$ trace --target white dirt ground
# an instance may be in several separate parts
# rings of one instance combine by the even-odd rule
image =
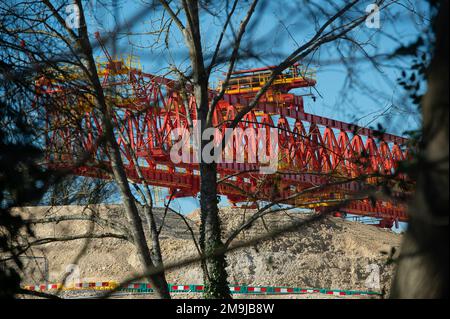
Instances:
[[[370,273],[368,264],[378,266],[380,277],[380,290],[388,290],[394,269],[392,265],[387,264],[387,253],[394,246],[398,252],[402,235],[372,226],[331,217],[270,241],[229,253],[227,257],[229,278],[231,284],[297,287],[357,290],[368,290],[366,281]],[[81,281],[122,281],[141,272],[139,260],[135,249],[131,243],[117,239],[105,238],[90,240],[83,239],[64,242],[57,242],[36,246],[26,253],[26,265],[23,284],[37,284],[46,280],[50,283],[61,282],[66,273],[67,266],[75,263],[78,267]],[[165,264],[170,264],[196,255],[195,247],[186,226],[181,218],[170,212],[167,216],[161,242]],[[126,225],[127,221],[121,206],[113,205],[95,205],[88,208],[77,206],[41,207],[26,207],[15,210],[25,218],[38,218],[76,214],[90,214],[94,212],[100,216]],[[113,232],[113,230],[96,225],[83,221],[64,221],[57,224],[38,224],[35,228],[36,238],[59,237],[84,233],[88,231],[101,232]],[[264,233],[271,229],[285,225],[298,218],[305,218],[304,214],[279,213],[264,218],[264,225],[260,220],[235,240],[243,241]],[[199,265],[193,264],[167,273],[168,282],[176,284],[202,284],[202,276]],[[224,235],[229,234],[254,212],[250,210],[226,208],[221,210],[221,218],[224,228]],[[190,225],[198,231],[199,212],[195,211],[188,216]],[[323,295],[292,295],[281,298],[330,298]],[[155,212],[158,222],[162,221],[163,210],[159,209]],[[181,298],[194,298],[200,295],[180,295],[175,296]],[[253,298],[253,296],[236,296],[240,298]],[[48,271],[45,270],[45,261],[48,265]],[[78,280],[71,276],[68,280]]]

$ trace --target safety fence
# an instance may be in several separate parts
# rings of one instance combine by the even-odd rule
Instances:
[[[374,291],[347,290],[314,288],[304,288],[268,286],[230,285],[230,293],[235,294],[274,295],[303,294],[322,294],[338,296],[348,295],[357,296],[381,295],[381,293]],[[26,285],[24,289],[35,291],[46,291],[59,290],[63,291],[96,290],[115,290],[122,292],[153,293],[154,291],[150,283],[133,283],[120,287],[119,283],[112,281],[104,282],[83,282],[65,286],[61,284]],[[205,286],[192,284],[188,285],[169,284],[170,293],[202,293]]]

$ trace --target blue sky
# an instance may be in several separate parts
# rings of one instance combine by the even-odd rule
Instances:
[[[401,88],[395,84],[401,70],[390,66],[408,65],[409,60],[380,61],[383,65],[377,69],[369,63],[359,63],[356,67],[357,75],[365,87],[365,92],[355,87],[342,91],[343,85],[348,78],[347,69],[342,63],[327,63],[340,57],[335,44],[324,46],[316,53],[311,63],[317,70],[316,102],[309,98],[305,98],[305,108],[307,112],[362,125],[375,127],[378,123],[382,124],[388,132],[400,135],[405,131],[418,128],[420,118],[415,110],[405,110],[405,100]],[[304,43],[314,32],[314,27],[305,16],[296,14],[290,0],[270,2],[264,14],[254,16],[252,33],[243,40],[252,42],[264,37],[264,41],[257,47],[261,54],[273,52],[279,55],[268,58],[261,62],[254,61],[242,63],[240,67],[258,67],[277,63],[281,57],[287,55],[300,44]],[[155,45],[156,37],[145,34],[158,26],[160,13],[149,10],[149,15],[125,31],[136,35],[120,34],[119,53],[139,55],[144,71],[152,73],[164,73],[164,68],[170,63],[174,63],[178,66],[188,67],[186,50],[180,34],[174,25],[168,38],[170,51],[150,46]],[[381,28],[368,30],[364,25],[350,34],[361,42],[366,43],[365,48],[370,54],[392,52],[401,44],[406,45],[414,41],[420,32],[427,27],[420,19],[413,19],[411,11],[426,12],[426,8],[419,0],[412,4],[408,2],[409,7],[404,6],[406,2],[380,12]],[[223,17],[213,18],[209,16],[202,18],[202,33],[205,51],[214,46]],[[104,26],[100,26],[91,20],[91,33],[100,30],[104,36],[115,25],[110,12],[98,9],[94,12]],[[118,21],[122,23],[144,6],[140,3],[123,2],[118,9]],[[200,206],[197,198],[185,198],[174,201],[174,207],[186,213]],[[221,76],[223,70],[218,70],[213,76],[213,81],[217,81]],[[362,1],[357,9],[362,10],[372,1]],[[243,14],[238,14],[233,24],[237,27]],[[345,51],[346,43],[340,44]],[[298,90],[297,94],[308,93]],[[228,204],[224,198],[222,205]],[[316,1],[320,4],[325,2]]]
[[[357,64],[357,75],[363,80],[354,82],[366,86],[366,90],[374,93],[360,92],[356,88],[342,91],[343,85],[348,78],[345,66],[341,63],[328,64],[339,57],[335,44],[330,44],[317,51],[312,60],[305,60],[317,69],[318,84],[313,92],[317,97],[316,103],[310,98],[305,98],[305,107],[308,112],[362,125],[374,126],[378,123],[383,124],[388,132],[400,135],[405,131],[417,128],[420,120],[415,110],[406,111],[401,108],[405,102],[401,88],[396,85],[396,80],[400,74],[400,70],[386,65],[406,65],[411,61],[403,60],[388,61],[381,60],[382,67],[376,68],[366,62]],[[257,67],[275,64],[312,36],[315,28],[309,23],[290,19],[289,13],[279,11],[290,0],[271,2],[262,15],[255,15],[252,21],[256,24],[243,42],[254,41],[264,38],[264,42],[256,47],[257,52],[264,56],[270,52],[280,55],[257,61],[243,62],[237,68]],[[172,63],[183,69],[189,66],[187,52],[178,29],[174,25],[169,35],[169,51],[155,45],[157,37],[144,33],[157,29],[161,12],[149,13],[149,15],[120,34],[118,50],[122,54],[133,54],[139,57],[144,70],[150,73],[162,74],[167,72],[167,66]],[[400,5],[394,5],[387,11],[380,11],[381,28],[370,30],[364,26],[357,28],[351,35],[363,43],[370,40],[364,47],[370,55],[392,52],[401,44],[406,45],[416,39],[421,29],[426,27],[411,19],[409,10]],[[205,54],[210,53],[217,39],[223,17],[215,18],[208,16],[202,19],[202,34]],[[93,22],[90,29],[92,33],[98,30],[106,36],[114,24],[109,12],[99,9],[95,11],[102,25]],[[118,20],[121,24],[137,11],[147,8],[141,4],[125,2],[121,4],[118,10]],[[223,68],[213,73],[211,80],[213,84],[222,78],[222,72],[227,69]],[[357,8],[362,10],[372,1],[363,1]],[[417,1],[415,10],[424,11],[424,7]],[[237,29],[242,14],[233,21]],[[298,89],[297,94],[309,93]],[[351,101],[345,99],[346,94]],[[345,42],[339,45],[345,47]]]

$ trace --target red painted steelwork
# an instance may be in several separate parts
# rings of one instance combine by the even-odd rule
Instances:
[[[342,183],[336,183],[345,176],[353,178],[373,174],[393,176],[399,162],[408,156],[404,147],[407,142],[405,138],[386,133],[380,134],[370,129],[304,112],[303,97],[287,93],[292,87],[292,82],[287,88],[270,91],[262,97],[256,108],[249,112],[238,125],[240,129],[277,127],[279,143],[279,172],[270,176],[257,173],[262,164],[218,164],[219,177],[242,173],[219,185],[219,193],[226,196],[233,202],[243,202],[252,199],[274,201],[312,208],[328,205],[356,194],[368,185],[377,182],[374,178]],[[200,184],[197,164],[173,164],[170,159],[169,151],[174,143],[171,134],[177,127],[190,131],[189,121],[197,118],[196,103],[189,86],[182,88],[180,82],[146,73],[127,65],[122,61],[112,61],[108,54],[108,63],[98,66],[103,86],[108,100],[116,105],[113,118],[117,127],[117,142],[125,160],[127,175],[132,180],[139,181],[130,150],[136,154],[147,183],[177,191],[177,196],[194,196],[199,192]],[[88,104],[93,98],[72,94],[64,89],[63,83],[42,78],[36,82],[37,102],[46,107],[48,131],[47,142],[48,163],[54,167],[73,169],[74,174],[93,177],[108,178],[101,168],[109,166],[108,153],[96,145],[101,134],[101,116]],[[376,201],[374,206],[365,198],[346,205],[340,212],[381,218],[388,222],[407,220],[404,206],[399,200]],[[213,125],[223,131],[242,108],[249,104],[253,95],[247,94],[226,94],[214,110]],[[86,150],[92,152],[92,158],[85,164],[79,167],[74,164],[81,152]],[[293,199],[294,194],[319,185],[324,187]],[[68,124],[68,113],[76,118],[76,125]],[[243,146],[246,153],[252,146],[247,143]],[[211,99],[218,93],[213,90],[209,90]],[[312,86],[316,80],[307,79]]]

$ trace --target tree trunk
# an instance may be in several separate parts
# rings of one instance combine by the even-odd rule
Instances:
[[[144,208],[145,213],[150,234],[152,243],[151,258],[153,262],[156,267],[163,267],[164,265],[162,257],[161,247],[160,244],[159,235],[156,222],[154,217],[152,204],[147,204]],[[164,272],[160,275],[166,281]]]
[[[187,0],[184,4],[186,14],[188,22],[187,28],[182,31],[187,45],[188,46],[192,69],[193,88],[197,106],[198,119],[201,124],[201,135],[207,127],[207,120],[209,111],[208,80],[208,76],[205,68],[202,48],[199,17],[198,12],[198,0]],[[217,168],[215,163],[208,164],[204,162],[202,157],[200,157],[200,179],[201,183],[200,196],[201,215],[200,236],[199,244],[203,254],[208,255],[213,254],[216,249],[223,246],[221,239],[221,228],[218,210],[217,179]],[[205,261],[203,273],[205,289],[204,298],[226,299],[231,298],[227,278],[225,254],[217,256],[211,256]],[[201,140],[201,151],[210,142]]]
[[[155,267],[151,257],[150,250],[147,243],[142,221],[132,193],[129,186],[127,177],[123,166],[123,162],[120,154],[120,150],[118,146],[115,138],[110,115],[111,110],[107,106],[106,110],[102,110],[103,116],[103,120],[104,132],[107,138],[108,151],[114,178],[119,188],[122,198],[125,210],[132,227],[133,238],[141,261],[146,270],[151,269]],[[162,273],[151,276],[150,279],[157,295],[160,298],[170,298],[170,295],[165,277],[163,271]]]
[[[215,251],[224,245],[221,239],[221,225],[218,206],[217,181],[217,163],[205,163],[201,157],[200,170],[200,181],[201,179],[200,194],[201,218],[199,245],[204,255],[214,255],[210,257],[205,261],[203,274],[205,287],[204,294],[205,298],[218,299],[230,299],[231,297],[227,279],[228,275],[226,269],[226,259],[225,254],[216,255]],[[208,90],[207,80],[204,88],[199,87],[195,89],[196,99],[203,106],[199,110],[198,115],[202,125],[201,133],[206,129],[207,117],[209,111]],[[212,142],[213,137],[209,140],[201,141],[201,151],[207,144]]]
[[[133,195],[130,188],[124,167],[119,147],[116,140],[112,123],[112,115],[113,111],[111,105],[107,103],[98,75],[89,38],[81,1],[77,1],[81,13],[80,30],[80,47],[87,61],[87,67],[96,97],[96,100],[102,115],[102,124],[103,132],[105,136],[108,153],[114,178],[119,188],[122,198],[125,211],[131,225],[134,242],[137,249],[142,264],[147,271],[156,268],[152,261],[149,247],[147,243],[142,221]],[[154,288],[157,297],[161,298],[170,299],[169,289],[163,272],[150,276],[149,280]]]
[[[428,90],[422,102],[423,116],[423,143],[421,147],[417,186],[415,198],[409,209],[409,225],[402,244],[397,271],[391,291],[391,298],[448,298],[449,246],[448,229],[449,215],[448,211],[449,207],[449,102],[448,87],[449,83],[448,46],[448,1],[441,1],[440,10],[435,20],[436,46],[429,72],[428,85]]]
[[[218,212],[217,181],[217,171],[215,163],[207,164],[200,164],[201,184],[201,199],[200,197],[201,213],[200,246],[205,255],[212,254],[218,249],[223,248],[223,243],[221,239],[221,225]],[[225,254],[215,255],[207,259],[205,263],[206,270],[204,273],[205,290],[204,294],[206,298],[214,298],[227,299],[231,297],[227,279],[228,275],[226,269],[227,264]]]

